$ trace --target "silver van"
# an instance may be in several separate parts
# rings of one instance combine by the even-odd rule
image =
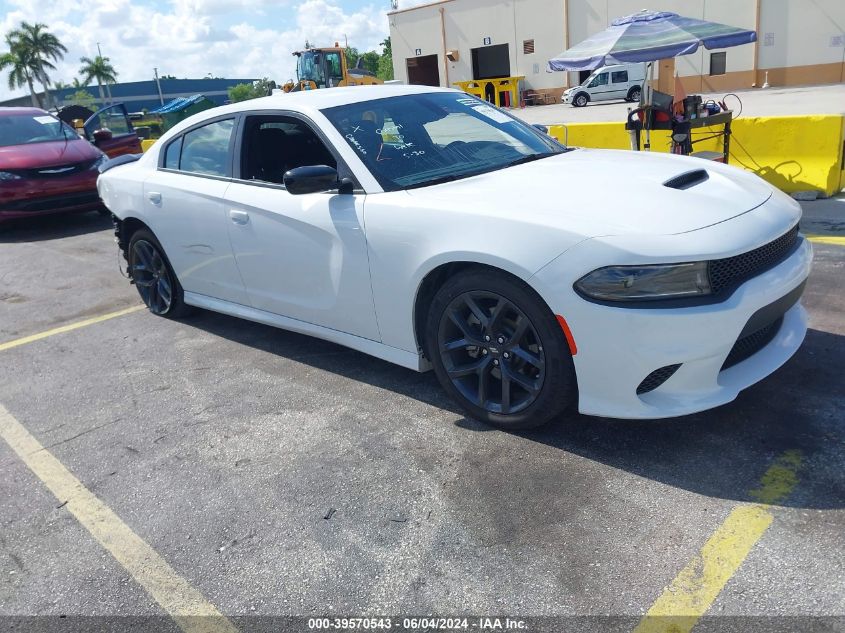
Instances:
[[[562,102],[578,107],[586,106],[590,101],[600,101],[618,99],[623,99],[627,101],[639,101],[644,80],[644,64],[608,65],[597,69],[580,85],[567,89],[562,96]]]

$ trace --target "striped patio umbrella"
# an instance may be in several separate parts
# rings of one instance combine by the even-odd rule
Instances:
[[[685,17],[669,12],[658,12],[645,10],[613,21],[609,27],[548,61],[549,71],[566,71],[589,70],[610,64],[648,62],[694,53],[702,44],[708,49],[726,48],[754,42],[757,38],[755,31],[747,30],[712,22]]]

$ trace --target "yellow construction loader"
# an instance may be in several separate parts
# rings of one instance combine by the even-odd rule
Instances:
[[[356,68],[349,68],[344,50],[336,42],[334,47],[320,48],[310,48],[292,53],[297,57],[297,82],[290,81],[283,85],[284,92],[291,92],[345,86],[383,84],[373,73],[361,67],[361,57]]]

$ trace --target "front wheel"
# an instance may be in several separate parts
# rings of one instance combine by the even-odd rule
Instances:
[[[538,295],[519,280],[501,272],[475,270],[450,278],[434,297],[428,317],[426,332],[427,352],[442,387],[474,418],[505,429],[514,430],[540,426],[559,415],[574,402],[576,390],[574,368],[565,337],[553,314]]]
[[[589,101],[588,97],[585,93],[577,94],[573,100],[573,105],[576,107],[583,107],[587,105]]]
[[[128,250],[129,273],[144,303],[153,314],[170,318],[179,318],[187,314],[189,308],[184,304],[182,287],[172,270],[161,246],[153,234],[144,228],[134,233],[130,239]]]

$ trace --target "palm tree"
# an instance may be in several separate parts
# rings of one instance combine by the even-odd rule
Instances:
[[[31,62],[31,75],[41,83],[44,89],[45,99],[49,100],[50,79],[47,70],[56,70],[52,62],[62,60],[67,49],[56,36],[48,32],[46,25],[39,23],[31,24],[24,21],[19,28],[12,31],[7,35],[8,40],[25,51]]]
[[[8,34],[5,39],[10,51],[0,55],[0,70],[9,69],[8,86],[12,90],[28,86],[33,106],[41,108],[41,103],[34,89],[33,62],[31,53],[21,45]]]
[[[103,91],[103,83],[115,83],[118,74],[110,62],[110,58],[99,55],[92,59],[87,57],[80,58],[80,61],[83,65],[79,71],[83,78],[83,83],[87,84],[94,78],[97,82],[101,101],[105,104],[105,99]]]

